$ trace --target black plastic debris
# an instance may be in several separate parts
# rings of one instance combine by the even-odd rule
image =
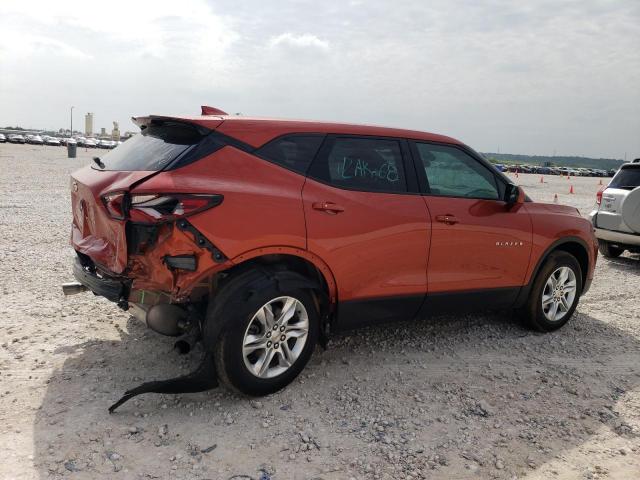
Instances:
[[[109,413],[112,413],[123,404],[135,396],[146,393],[176,394],[185,393],[195,393],[209,390],[217,387],[218,383],[212,353],[207,351],[204,355],[201,363],[197,369],[189,374],[171,379],[147,382],[137,387],[127,391],[119,400],[109,407]]]
[[[214,444],[206,448],[201,449],[201,453],[206,454],[206,453],[210,453],[212,451],[216,448],[217,448],[217,444]]]

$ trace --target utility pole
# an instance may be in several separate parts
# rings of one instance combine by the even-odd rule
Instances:
[[[73,137],[73,112],[74,106],[71,106],[70,111],[70,137]]]

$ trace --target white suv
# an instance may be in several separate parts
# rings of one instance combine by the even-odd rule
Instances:
[[[595,230],[595,234],[599,242],[599,250],[603,256],[611,258],[618,257],[626,250],[636,253],[640,253],[640,159],[636,159],[631,163],[623,164],[606,188],[597,193],[597,207],[590,214],[590,218]]]

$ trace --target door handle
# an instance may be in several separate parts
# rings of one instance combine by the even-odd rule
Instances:
[[[345,209],[341,206],[334,203],[325,201],[326,202],[316,202],[312,203],[312,208],[316,210],[324,211],[330,214],[336,214],[344,211]]]
[[[436,221],[443,223],[447,225],[453,225],[459,222],[459,220],[454,216],[450,214],[445,214],[447,215],[437,215],[436,217]]]

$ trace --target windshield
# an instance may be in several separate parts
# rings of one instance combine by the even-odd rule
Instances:
[[[187,124],[175,122],[165,122],[161,124],[152,124],[146,128],[139,134],[133,136],[111,151],[100,158],[104,166],[104,170],[134,171],[138,170],[149,171],[157,171],[163,169],[179,156],[196,144],[200,142],[202,136],[195,127]]]
[[[616,188],[633,189],[640,186],[640,166],[636,167],[632,167],[622,168],[614,177],[610,183],[608,187],[611,188]]]

